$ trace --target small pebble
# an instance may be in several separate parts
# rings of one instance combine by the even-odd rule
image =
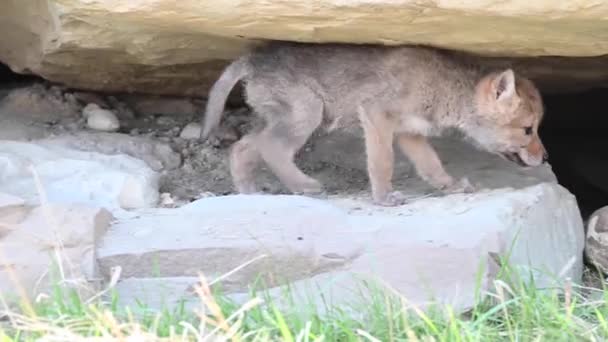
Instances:
[[[206,198],[214,197],[216,196],[213,192],[205,191],[206,192],[201,192],[198,196],[199,199]]]
[[[160,205],[163,207],[171,207],[175,206],[175,201],[173,198],[170,193],[163,193],[161,194],[160,195]]]
[[[115,131],[120,128],[120,124],[118,119],[112,111],[100,108],[98,105],[91,103],[86,106],[83,110],[83,115],[87,120],[87,126],[91,129],[102,131]]]
[[[180,138],[191,140],[200,138],[201,127],[200,124],[196,123],[188,123],[183,129],[180,134]]]

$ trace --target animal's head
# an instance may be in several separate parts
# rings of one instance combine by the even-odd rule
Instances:
[[[522,166],[537,166],[547,161],[548,155],[538,135],[538,129],[544,113],[542,100],[539,92],[530,80],[516,76],[512,69],[501,72],[491,73],[483,78],[477,85],[475,95],[475,111],[473,120],[467,126],[466,133],[482,148],[492,153],[496,153],[505,158]]]

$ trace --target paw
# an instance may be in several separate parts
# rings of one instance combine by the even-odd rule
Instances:
[[[377,196],[374,199],[374,203],[377,205],[389,207],[398,206],[403,205],[407,203],[407,199],[405,195],[399,191],[392,191],[383,196]]]
[[[328,193],[324,191],[320,191],[322,192],[310,193],[302,193],[301,195],[312,198],[322,200],[327,200],[328,198]]]
[[[235,187],[238,193],[243,194],[248,194],[246,195],[253,194],[259,194],[260,192],[254,182],[235,182]]]
[[[464,177],[459,180],[459,181],[455,182],[452,184],[443,188],[442,192],[446,194],[467,193],[471,193],[475,191],[475,187],[469,182],[468,178]]]
[[[309,179],[309,180],[297,184],[293,184],[289,187],[292,193],[298,195],[303,195],[311,197],[321,197],[325,196],[325,190],[322,184],[318,181],[314,179]]]

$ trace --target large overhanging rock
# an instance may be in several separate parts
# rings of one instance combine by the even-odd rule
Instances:
[[[4,34],[0,38],[0,59],[17,72],[38,74],[50,80],[64,83],[73,87],[107,91],[134,91],[163,94],[204,95],[226,62],[260,39],[274,39],[319,42],[338,41],[342,42],[395,44],[420,43],[493,55],[512,56],[598,56],[608,53],[608,31],[604,20],[608,15],[608,3],[587,0],[563,2],[545,0],[496,2],[487,0],[453,1],[431,0],[424,1],[404,0],[338,0],[296,1],[154,0],[150,1],[96,0],[4,0],[0,5],[0,28]],[[576,87],[591,83],[596,84],[608,79],[608,61],[591,59],[574,60],[577,72],[573,74],[571,64],[561,72],[556,71],[556,66],[563,66],[563,61],[529,59],[524,63],[533,76],[545,76],[551,71],[551,78],[543,83],[548,84],[566,77],[577,81]]]

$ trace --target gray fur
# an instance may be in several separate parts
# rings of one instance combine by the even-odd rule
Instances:
[[[515,84],[529,81],[516,79],[511,70],[493,73],[482,68],[476,57],[462,53],[423,47],[404,46],[396,47],[338,44],[311,44],[274,42],[255,49],[229,66],[211,90],[201,136],[205,137],[219,124],[224,104],[229,93],[239,80],[244,80],[246,101],[256,113],[266,118],[266,127],[261,131],[246,136],[235,145],[231,158],[231,171],[238,190],[245,193],[256,192],[251,173],[262,159],[291,191],[307,193],[320,191],[320,184],[300,171],[293,162],[293,156],[320,125],[330,129],[362,125],[365,129],[370,177],[375,200],[382,202],[391,190],[387,183],[393,175],[387,168],[392,166],[392,147],[388,146],[394,134],[399,138],[402,150],[414,161],[421,176],[438,188],[445,188],[455,184],[450,176],[445,173],[435,153],[423,138],[438,135],[446,128],[457,128],[484,149],[498,153],[520,153],[519,149],[531,141],[523,135],[517,142],[512,138],[514,129],[518,135],[520,122],[534,126],[535,132],[542,113],[527,113],[521,110],[519,94]],[[536,164],[536,155],[525,154],[526,158]],[[521,85],[525,91],[536,91],[527,83]],[[384,163],[386,158],[387,167],[374,165]]]
[[[208,134],[219,122],[221,112],[219,103],[225,101],[231,89],[241,77],[245,83],[247,100],[252,107],[270,105],[282,101],[286,104],[301,97],[300,91],[313,91],[324,103],[324,120],[331,122],[340,119],[340,127],[356,124],[357,108],[360,104],[381,103],[385,109],[400,111],[408,107],[410,115],[424,116],[438,123],[450,118],[440,126],[460,126],[459,117],[463,112],[470,112],[474,86],[483,74],[479,65],[471,63],[472,56],[425,47],[391,47],[364,45],[334,44],[310,44],[275,42],[259,48],[230,65],[211,91],[205,117],[204,133]]]

